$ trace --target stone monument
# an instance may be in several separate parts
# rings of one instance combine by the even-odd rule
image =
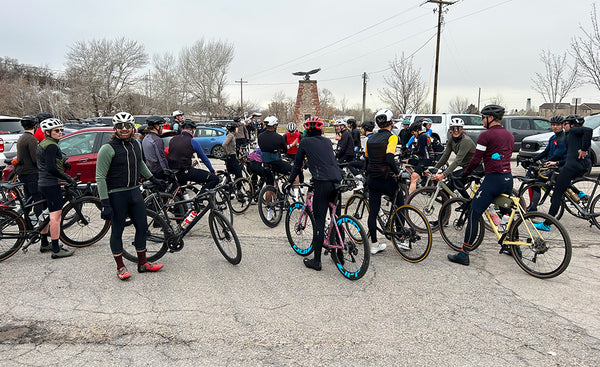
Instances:
[[[299,80],[299,84],[296,102],[294,112],[294,121],[300,130],[306,119],[310,117],[321,117],[321,109],[318,95],[317,80],[310,80],[310,75],[317,73],[321,68],[305,72],[296,72],[292,75],[304,76],[304,80]]]

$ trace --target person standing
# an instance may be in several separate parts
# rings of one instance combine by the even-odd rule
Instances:
[[[146,256],[146,245],[147,227],[146,206],[139,187],[140,175],[159,186],[164,187],[164,182],[155,178],[142,160],[141,146],[134,136],[134,119],[132,115],[126,112],[119,112],[113,118],[113,127],[114,133],[109,141],[100,148],[97,158],[96,177],[99,197],[102,203],[101,217],[105,220],[111,220],[110,248],[117,267],[117,274],[120,280],[128,280],[131,276],[123,262],[123,245],[122,236],[128,216],[136,229],[134,242],[138,259],[137,269],[139,273],[148,272],[155,272],[161,269],[164,265],[148,263]]]
[[[351,133],[352,139],[353,139],[354,151],[354,155],[356,158],[357,153],[361,150],[361,131],[362,130],[358,129],[356,119],[352,118],[351,118],[347,120],[348,127]]]
[[[403,152],[407,150],[408,148],[408,142],[412,136],[409,129],[410,124],[410,120],[408,119],[404,119],[402,123],[403,127],[400,131],[398,135],[399,135],[399,143]]]
[[[237,158],[236,149],[236,134],[239,128],[238,124],[234,122],[231,122],[226,125],[227,134],[222,146],[223,146],[226,155],[225,162],[227,171],[235,176],[236,179],[242,177],[242,172]]]
[[[175,110],[172,114],[173,118],[173,122],[169,125],[170,130],[177,132],[175,133],[179,135],[182,129],[182,124],[184,120],[184,115],[183,111],[179,110]]]
[[[40,123],[41,129],[45,136],[44,140],[40,142],[36,150],[36,154],[38,170],[38,186],[39,190],[46,199],[46,204],[50,213],[50,223],[49,228],[51,239],[52,259],[67,257],[74,255],[74,251],[63,247],[59,245],[60,227],[63,203],[63,197],[60,183],[61,179],[72,185],[76,184],[75,180],[63,172],[63,155],[57,142],[62,138],[64,124],[59,120],[55,118],[49,118]]]
[[[163,126],[165,122],[163,117],[155,115],[147,118],[146,121],[147,126],[145,131],[146,135],[142,141],[142,145],[144,160],[152,175],[160,179],[164,179],[165,175],[164,171],[169,168],[166,156],[165,154],[164,143],[161,137],[163,130]]]
[[[347,123],[342,120],[337,120],[335,125],[339,132],[338,151],[336,157],[338,163],[343,163],[352,161],[354,158],[354,144],[352,136],[350,132],[347,127]]]
[[[235,137],[235,141],[238,152],[240,152],[242,147],[247,145],[250,141],[250,136],[249,132],[246,127],[244,122],[242,122],[240,117],[234,117],[233,120],[236,125],[237,125],[238,129],[236,130]]]
[[[409,193],[411,193],[416,189],[417,183],[423,174],[426,168],[432,164],[433,150],[430,136],[423,130],[421,122],[414,122],[409,128],[410,131],[416,139],[417,145],[414,154],[417,157],[409,159],[408,163],[414,166],[411,176],[411,180],[409,189]]]

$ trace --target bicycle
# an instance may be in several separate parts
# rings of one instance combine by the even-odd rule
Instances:
[[[236,177],[227,171],[221,170],[216,171],[221,183],[225,184],[226,193],[230,203],[229,206],[234,214],[242,214],[248,209],[254,196],[253,187],[249,179],[245,177],[235,178]]]
[[[221,254],[232,264],[236,265],[240,263],[242,256],[241,246],[234,228],[224,215],[218,210],[215,197],[219,187],[198,193],[194,198],[178,201],[162,202],[159,189],[148,180],[141,185],[152,193],[145,200],[152,202],[155,208],[159,208],[158,212],[147,209],[147,260],[153,262],[161,258],[167,251],[174,252],[181,251],[184,246],[184,238],[199,221],[208,213],[208,222],[212,238]],[[123,247],[123,256],[130,261],[137,262],[137,253],[133,244],[133,233],[124,234],[124,244],[128,243],[131,245]],[[168,208],[186,206],[189,202],[192,207],[186,213],[183,221],[172,220]],[[126,230],[131,231],[133,224],[126,225]]]
[[[6,202],[0,206],[0,261],[6,260],[13,255],[22,247],[23,252],[27,252],[28,247],[40,241],[42,235],[41,231],[49,225],[50,219],[46,210],[36,222],[29,216],[35,205],[45,203],[45,199],[38,201],[25,201],[22,191],[23,183],[17,183],[1,183],[0,187],[7,192],[10,201]],[[110,224],[110,220],[102,220],[100,216],[102,205],[98,198],[85,195],[89,190],[79,191],[76,186],[64,185],[64,205],[62,209],[60,240],[67,245],[73,247],[84,247],[89,246],[101,240],[108,231]]]
[[[501,246],[500,253],[508,248],[513,258],[524,271],[537,278],[551,278],[560,275],[567,267],[571,258],[572,250],[570,238],[566,230],[558,220],[548,214],[540,212],[525,212],[518,196],[510,196],[503,194],[493,201],[499,207],[511,210],[508,222],[504,225],[496,225],[487,211],[485,217],[480,218],[479,229],[471,250],[475,249],[483,242],[485,231],[483,225],[485,218],[491,227]],[[456,251],[462,250],[464,235],[471,201],[463,198],[452,198],[444,203],[439,214],[440,232],[446,244]],[[545,221],[551,223],[551,229],[547,232],[543,232],[535,228],[534,223]]]
[[[432,231],[429,223],[423,213],[415,207],[410,205],[405,205],[397,206],[395,203],[399,190],[402,190],[401,183],[403,178],[399,175],[396,179],[398,184],[393,198],[382,196],[382,205],[376,220],[377,226],[377,230],[389,240],[391,240],[397,252],[404,260],[415,263],[424,260],[428,255],[432,246]],[[344,213],[352,216],[360,221],[368,219],[370,209],[369,208],[367,194],[360,192],[352,195],[347,199],[344,211]]]
[[[264,185],[259,194],[258,199],[258,209],[259,215],[264,224],[271,228],[277,227],[283,217],[284,213],[290,206],[290,198],[293,196],[289,190],[284,192],[281,188],[287,184],[287,175],[277,172],[273,172],[274,176],[274,185]],[[302,191],[298,190],[298,200],[294,201],[304,201],[304,197]],[[268,164],[264,164],[265,170],[272,170],[271,166]]]
[[[364,276],[368,268],[370,259],[370,251],[367,233],[359,222],[351,216],[347,215],[336,216],[336,210],[341,200],[341,193],[347,189],[346,185],[336,185],[337,205],[329,202],[329,222],[326,226],[323,245],[325,257],[330,254],[337,268],[343,276],[350,280],[357,280]],[[308,188],[305,203],[297,201],[292,204],[286,214],[285,226],[288,240],[292,248],[298,255],[307,256],[313,252],[314,248],[312,242],[314,218],[312,211],[313,186],[309,184],[299,184]],[[308,242],[309,246],[304,247]]]

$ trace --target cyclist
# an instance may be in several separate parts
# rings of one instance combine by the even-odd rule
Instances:
[[[335,121],[335,127],[339,134],[338,149],[336,156],[338,163],[351,162],[354,158],[354,145],[352,135],[347,127],[347,122],[341,120]]]
[[[410,125],[409,130],[417,142],[416,148],[413,153],[413,157],[407,162],[413,166],[413,171],[411,175],[411,181],[409,189],[409,193],[412,193],[416,188],[417,182],[421,177],[426,168],[432,164],[433,152],[431,138],[423,129],[421,122],[415,122]]]
[[[302,138],[302,134],[297,131],[297,126],[294,122],[290,122],[287,126],[287,131],[284,135],[286,146],[286,151],[285,156],[293,162],[296,156],[298,149],[299,143]],[[304,182],[304,177],[303,170],[300,170],[298,177],[299,177],[299,182]]]
[[[422,127],[425,127],[425,131],[430,137],[432,133],[431,125],[432,127],[432,123],[431,119],[427,118],[421,118],[418,120],[414,122],[417,123],[421,123]],[[412,133],[411,131],[411,136],[408,141],[406,145],[409,149],[410,148],[416,138]],[[409,131],[410,133],[410,128]]]
[[[591,161],[588,153],[591,145],[591,141],[593,130],[587,127],[583,127],[584,118],[578,115],[569,115],[564,120],[564,126],[566,133],[566,144],[567,150],[565,159],[558,162],[550,162],[550,165],[559,165],[559,173],[551,200],[551,205],[548,213],[552,216],[556,215],[560,207],[563,195],[573,179],[584,175],[589,169],[591,165]],[[546,231],[550,230],[549,222],[541,222],[533,225],[538,229]]]
[[[140,176],[143,176],[159,186],[164,187],[164,182],[155,178],[144,163],[141,156],[141,146],[134,138],[134,119],[132,115],[126,112],[119,112],[113,118],[113,126],[114,132],[109,142],[103,145],[98,152],[96,170],[96,178],[98,189],[98,193],[102,203],[101,219],[111,219],[111,225],[110,248],[117,266],[117,274],[120,280],[128,280],[131,276],[123,262],[122,256],[123,250],[122,235],[128,215],[136,230],[134,243],[138,259],[138,273],[159,271],[164,265],[149,263],[146,258],[146,237],[147,229],[146,206],[139,187]]]
[[[248,144],[250,140],[250,135],[246,127],[244,122],[241,121],[240,117],[234,117],[233,120],[236,124],[238,127],[235,137],[237,139],[235,140],[238,151],[240,151],[241,147],[242,147]]]
[[[455,159],[444,171],[433,176],[432,179],[438,181],[443,179],[452,175],[453,179],[449,181],[449,188],[454,189],[452,185],[455,180],[461,180],[464,169],[469,163],[475,152],[475,144],[470,137],[465,134],[463,130],[464,126],[464,121],[460,118],[452,118],[450,124],[449,131],[450,135],[445,148],[444,152],[435,167],[438,169],[447,163],[452,152],[456,155]],[[468,197],[467,193],[464,189],[464,183],[458,188],[463,196]],[[424,174],[429,175],[428,170]],[[461,168],[455,171],[459,167]]]
[[[377,133],[371,135],[367,141],[365,148],[365,168],[367,175],[367,185],[369,196],[369,208],[368,225],[371,241],[371,254],[375,254],[386,249],[387,245],[384,243],[378,244],[377,235],[377,219],[381,206],[381,199],[382,195],[387,195],[393,199],[397,188],[397,183],[393,176],[400,173],[399,169],[394,159],[398,141],[398,137],[391,132],[393,113],[388,109],[382,109],[377,112],[374,119],[380,129]],[[399,206],[404,203],[404,197],[402,190],[398,190],[395,204]]]
[[[261,186],[258,181],[259,177],[264,183],[266,180],[266,173],[262,164],[262,161],[260,148],[256,148],[254,151],[248,154],[246,163],[250,176],[251,181],[254,191],[256,197]]]
[[[63,160],[63,155],[57,142],[62,138],[64,124],[59,120],[55,118],[48,118],[40,123],[41,129],[46,137],[39,144],[36,150],[36,158],[38,170],[38,186],[39,190],[46,199],[46,204],[50,213],[50,223],[49,228],[51,240],[52,258],[54,259],[72,256],[75,251],[59,246],[60,226],[63,202],[63,197],[60,185],[60,179],[64,180],[74,186],[75,180],[71,177],[63,172],[64,163]]]
[[[402,123],[403,128],[400,131],[398,135],[399,137],[399,143],[403,152],[407,150],[408,146],[408,142],[412,136],[409,129],[410,124],[411,124],[409,119],[404,119]]]
[[[357,153],[361,150],[361,131],[362,130],[358,129],[356,119],[352,118],[351,118],[346,121],[350,130],[353,141],[354,151],[354,155],[356,158]]]
[[[488,105],[481,109],[483,125],[487,130],[479,135],[474,155],[462,175],[467,176],[483,161],[485,177],[481,185],[475,194],[469,210],[462,251],[447,256],[450,261],[464,265],[469,265],[469,253],[478,232],[479,221],[483,213],[497,196],[504,194],[511,194],[513,183],[513,178],[511,173],[510,160],[514,145],[514,136],[500,125],[505,112],[503,107],[496,105]]]
[[[45,120],[50,118],[54,118],[54,115],[51,114],[46,112],[41,112],[36,116],[38,123],[40,123]],[[35,131],[34,135],[39,142],[40,142],[45,139],[45,135],[41,128],[41,127],[38,126],[37,130]]]
[[[366,120],[361,125],[361,131],[364,138],[361,142],[361,150],[363,154],[359,155],[358,158],[348,163],[348,167],[352,173],[355,177],[357,184],[355,191],[362,190],[364,187],[364,180],[363,175],[360,173],[365,170],[365,163],[364,150],[366,146],[368,139],[373,133],[375,123],[370,120]]]
[[[163,133],[163,126],[165,122],[163,117],[154,115],[146,118],[147,129],[146,127],[146,135],[143,140],[141,145],[142,145],[144,159],[147,166],[151,173],[156,177],[161,179],[165,178],[164,170],[169,168],[167,159],[165,154],[164,143],[160,135]]]
[[[290,184],[294,182],[298,174],[302,171],[302,166],[306,156],[309,170],[311,174],[314,185],[313,208],[314,222],[313,231],[314,259],[305,258],[303,261],[306,267],[319,271],[321,270],[321,255],[324,236],[324,227],[329,203],[334,203],[336,198],[336,192],[335,185],[341,181],[341,173],[335,158],[330,140],[322,136],[323,123],[320,118],[308,118],[304,124],[307,134],[305,138],[301,140],[291,173],[288,180]],[[341,213],[341,206],[337,206],[338,214]]]
[[[229,122],[226,126],[227,134],[226,138],[222,145],[224,149],[226,157],[225,160],[226,168],[228,172],[234,174],[236,179],[242,177],[242,172],[237,158],[236,151],[236,136],[237,132],[240,127],[236,122]],[[241,128],[245,128],[242,124]]]
[[[214,188],[218,185],[219,179],[210,161],[204,152],[199,142],[193,139],[195,128],[195,123],[190,120],[184,120],[181,125],[182,130],[180,134],[173,137],[169,144],[168,164],[170,168],[177,171],[176,176],[181,185],[189,181],[203,184],[202,191]],[[195,151],[209,171],[204,170],[192,167],[192,157]]]
[[[177,134],[181,133],[182,128],[182,124],[184,120],[184,113],[180,110],[176,110],[172,112],[173,120],[169,127],[171,131],[175,131]]]

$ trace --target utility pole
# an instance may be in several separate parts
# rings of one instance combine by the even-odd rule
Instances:
[[[438,4],[438,29],[437,34],[436,57],[435,66],[434,83],[433,102],[432,111],[435,115],[436,112],[437,94],[438,73],[439,65],[439,58],[440,42],[442,19],[442,15],[443,5],[451,5],[455,3],[455,1],[431,0],[427,0],[426,3],[433,3]]]
[[[362,116],[361,125],[365,120],[366,100],[366,93],[367,75],[365,71],[363,74],[363,85],[362,104]]]
[[[242,118],[244,116],[243,101],[243,84],[248,82],[249,81],[244,81],[241,77],[239,81],[235,81],[236,83],[240,83],[240,91],[241,95],[240,99],[241,113]]]

